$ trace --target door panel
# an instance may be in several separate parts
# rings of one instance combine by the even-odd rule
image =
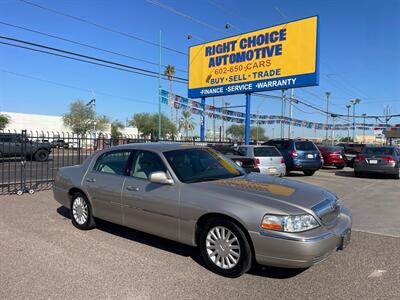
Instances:
[[[161,171],[167,171],[164,163],[158,154],[148,151],[137,151],[135,154],[132,165],[130,175],[125,181],[122,192],[123,216],[123,221],[126,226],[139,229],[149,233],[176,240],[178,240],[179,212],[179,187],[176,185],[168,185],[152,183],[147,179],[152,172]]]
[[[124,219],[124,225],[157,235],[175,240],[178,240],[179,210],[179,191],[177,185],[164,185],[150,182],[146,179],[126,178],[122,192],[122,196]]]

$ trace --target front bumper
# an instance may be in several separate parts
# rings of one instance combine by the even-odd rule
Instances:
[[[351,229],[352,223],[352,217],[349,210],[342,208],[341,213],[339,214],[337,223],[331,228],[326,228],[322,226],[312,230],[300,233],[293,234],[263,230],[256,232],[249,231],[254,247],[257,264],[291,268],[306,268],[322,261],[341,246],[342,240],[342,235]]]

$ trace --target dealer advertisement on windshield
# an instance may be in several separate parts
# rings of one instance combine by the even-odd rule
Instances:
[[[318,85],[318,16],[299,20],[235,36],[190,47],[189,52],[189,82],[188,97],[196,98],[281,89]]]

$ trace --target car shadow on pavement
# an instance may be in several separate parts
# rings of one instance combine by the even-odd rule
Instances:
[[[102,220],[96,218],[96,229],[100,230],[104,232],[118,236],[122,238],[143,244],[166,251],[185,257],[189,257],[204,268],[206,269],[199,252],[196,248],[150,234]],[[290,269],[271,267],[265,267],[257,265],[254,265],[248,273],[253,275],[278,279],[285,279],[293,277],[304,271],[306,269]],[[62,206],[57,209],[57,213],[66,219],[70,219],[70,210]]]

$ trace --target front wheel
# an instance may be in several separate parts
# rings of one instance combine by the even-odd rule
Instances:
[[[304,175],[308,176],[312,176],[315,172],[314,170],[305,170],[303,171]]]
[[[95,223],[90,204],[85,195],[81,193],[75,193],[72,198],[70,210],[72,224],[79,229],[83,230],[87,230],[95,227]]]
[[[230,220],[218,219],[210,219],[201,230],[199,244],[201,255],[207,268],[217,274],[228,277],[238,277],[249,270],[252,264],[252,252],[246,236],[240,227]]]
[[[47,161],[49,157],[49,153],[48,151],[43,149],[39,149],[34,155],[35,160],[41,162]]]

